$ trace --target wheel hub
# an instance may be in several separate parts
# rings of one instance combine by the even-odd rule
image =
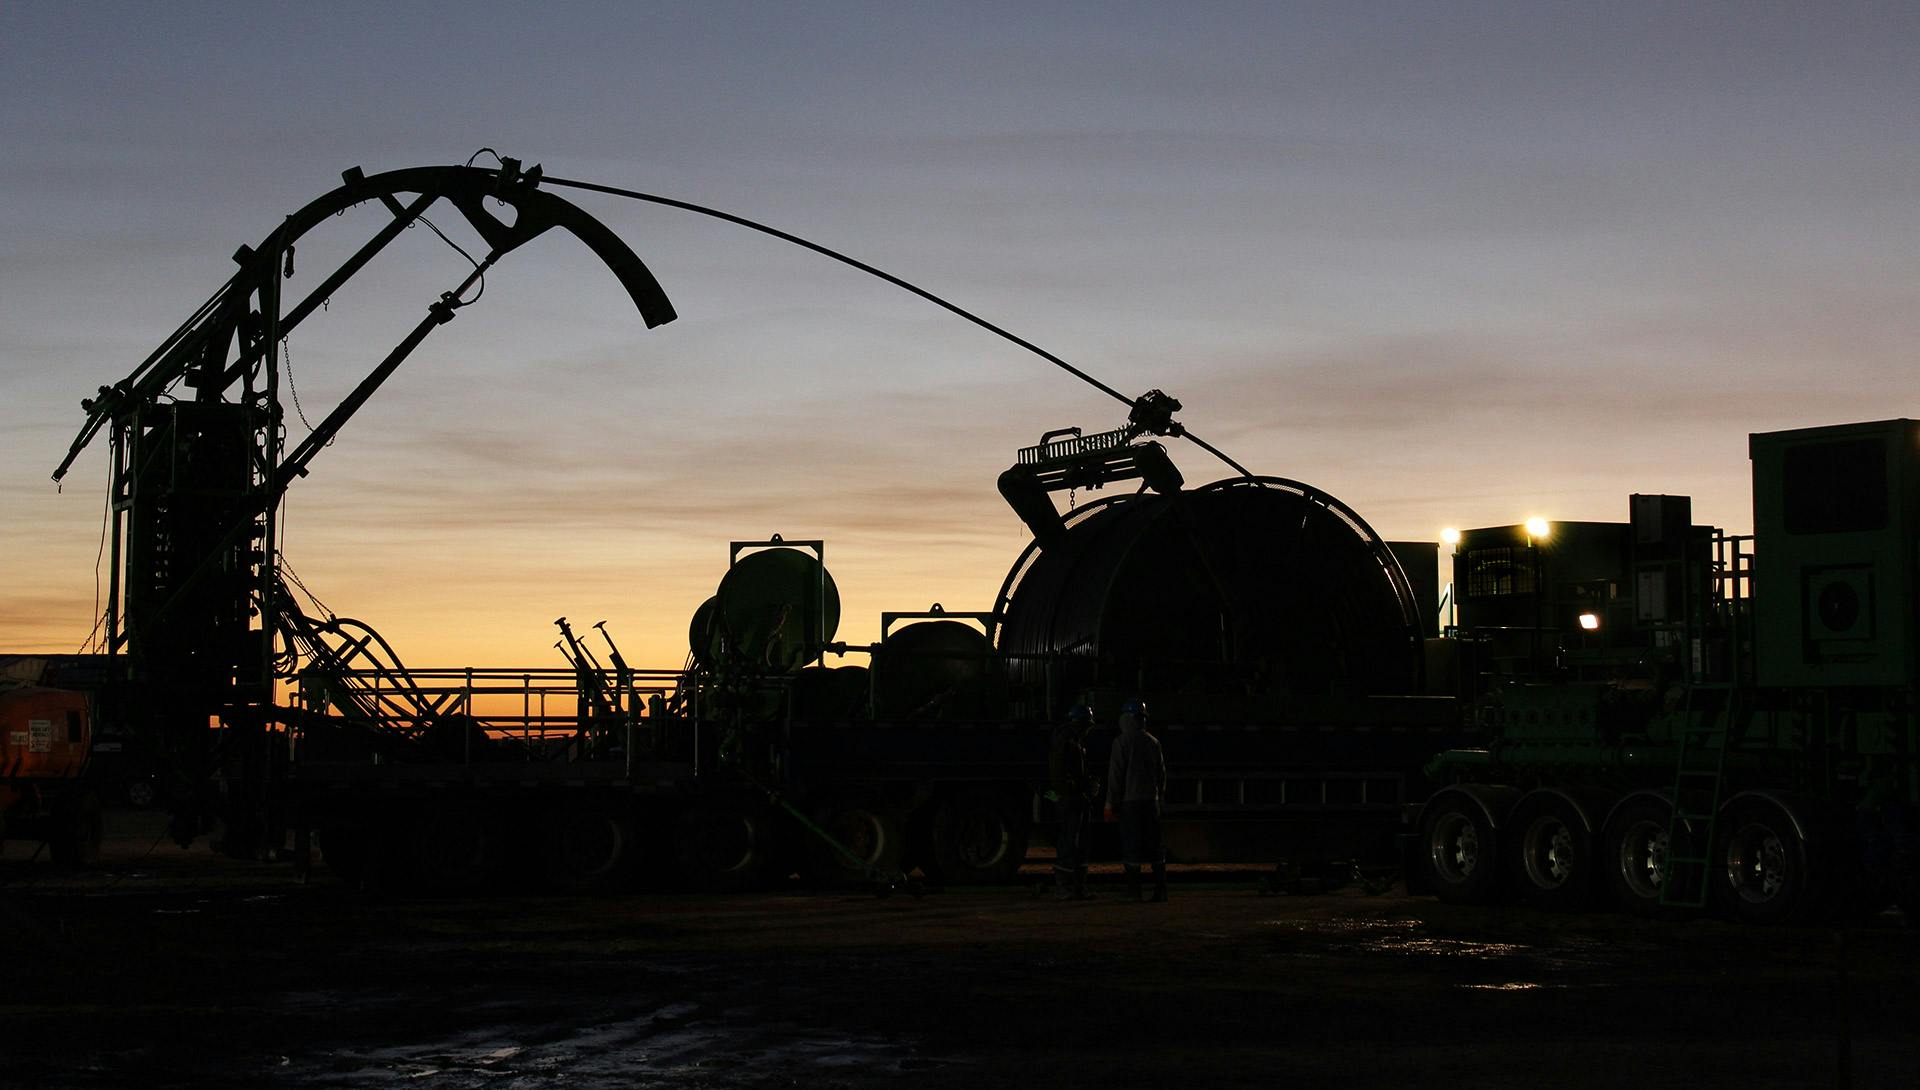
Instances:
[[[1643,821],[1634,825],[1622,840],[1620,866],[1623,879],[1637,897],[1658,898],[1666,876],[1671,837],[1667,829],[1649,821]]]
[[[1730,839],[1727,856],[1727,873],[1732,886],[1741,898],[1750,903],[1761,903],[1778,897],[1786,886],[1788,866],[1786,844],[1774,830],[1763,825],[1755,824],[1741,827]]]
[[[1480,847],[1477,830],[1473,822],[1459,814],[1448,814],[1436,823],[1430,848],[1437,868],[1449,881],[1459,882],[1469,878],[1479,865]]]
[[[1011,843],[1011,836],[1005,825],[996,814],[981,810],[976,810],[967,814],[956,839],[956,849],[963,862],[970,867],[987,867],[998,863],[1005,855]]]
[[[1573,832],[1563,821],[1552,817],[1545,817],[1531,824],[1527,833],[1525,862],[1529,879],[1539,888],[1552,889],[1562,887],[1573,877],[1576,857]]]
[[[880,859],[885,847],[885,831],[878,819],[873,815],[861,810],[850,810],[842,813],[834,823],[830,831],[834,837],[852,853],[863,865],[871,865]]]

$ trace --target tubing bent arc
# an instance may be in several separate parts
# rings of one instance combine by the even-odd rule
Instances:
[[[418,167],[367,175],[357,168],[345,172],[342,185],[294,212],[257,244],[234,253],[237,271],[126,377],[81,403],[87,418],[51,477],[61,482],[80,455],[104,430],[110,441],[111,582],[102,623],[107,654],[128,654],[129,703],[156,744],[197,786],[210,787],[217,769],[266,768],[273,760],[263,727],[276,713],[273,687],[304,659],[336,693],[348,696],[347,667],[364,660],[403,683],[407,672],[372,630],[348,619],[306,617],[282,577],[277,518],[286,490],[434,329],[452,320],[495,261],[553,228],[562,227],[586,245],[615,275],[649,328],[674,320],[675,309],[646,265],[619,237],[587,212],[540,187],[566,185],[674,205],[764,231],[856,266],[996,332],[1125,402],[1158,435],[1187,435],[1153,396],[1129,399],[1051,354],[902,280],[798,238],[711,209],[543,176],[542,168],[503,158],[498,169],[463,166]],[[416,220],[441,233],[425,215],[443,200],[459,212],[488,248],[460,282],[428,305],[426,314],[305,437],[289,444],[278,389],[284,340]],[[378,201],[392,216],[303,297],[285,296],[300,240],[323,220],[369,201]],[[177,799],[175,835],[184,843],[194,834],[196,808],[228,817],[230,851],[242,851],[268,822],[267,787],[230,779],[231,798]],[[442,718],[447,708],[422,706],[413,717],[419,723]],[[513,209],[510,221],[494,213],[501,206]]]
[[[650,329],[677,317],[665,293],[641,259],[611,230],[574,204],[537,188],[542,176],[538,165],[523,173],[514,160],[500,169],[448,166],[407,168],[366,176],[356,167],[344,173],[344,184],[293,213],[255,248],[242,247],[234,256],[241,269],[125,379],[82,403],[89,417],[52,479],[61,481],[77,456],[109,421],[140,404],[151,403],[184,381],[196,389],[195,400],[213,401],[239,381],[251,392],[254,379],[273,374],[267,367],[279,342],[438,200],[450,202],[490,247],[482,267],[556,226],[564,228],[588,246],[617,277]],[[279,281],[291,273],[294,244],[319,222],[369,200],[380,200],[395,217],[289,312],[279,313]],[[430,318],[441,325],[461,303],[456,292],[445,295]],[[510,225],[485,208],[489,197],[513,208],[517,215]],[[410,352],[425,335],[417,331],[396,353]],[[347,416],[373,391],[357,389]],[[237,357],[229,363],[226,354],[237,337]]]
[[[182,708],[199,709],[241,678],[262,692],[273,661],[272,639],[281,633],[316,657],[323,635],[356,652],[371,646],[330,620],[323,624],[302,617],[280,575],[275,516],[284,491],[427,336],[469,302],[464,296],[501,257],[558,226],[582,241],[615,275],[649,328],[674,320],[675,310],[647,266],[612,230],[564,198],[540,190],[541,169],[505,159],[499,169],[447,166],[416,167],[367,176],[357,167],[343,173],[343,184],[288,216],[256,246],[236,251],[237,271],[127,377],[82,403],[88,418],[52,477],[58,482],[103,429],[111,439],[114,576],[104,620],[108,651],[130,650],[157,683],[175,688]],[[425,215],[442,200],[458,211],[488,247],[459,285],[430,304],[425,315],[307,436],[287,451],[278,391],[278,355],[284,338],[417,220],[440,232]],[[300,239],[329,217],[370,201],[379,201],[393,216],[299,301],[282,300]],[[252,628],[249,615],[265,615],[263,626]],[[510,221],[494,213],[498,206],[512,209]]]
[[[464,295],[500,257],[558,225],[586,244],[617,277],[650,328],[675,319],[675,310],[643,261],[610,229],[572,203],[539,188],[541,181],[680,208],[748,227],[823,254],[910,291],[1034,353],[1130,406],[1134,417],[1154,416],[1154,433],[1188,438],[1248,476],[1246,469],[1175,422],[1164,408],[1179,404],[1154,392],[1138,400],[1127,397],[1053,354],[905,280],[802,238],[716,209],[613,187],[558,178],[545,179],[539,165],[523,171],[518,160],[503,158],[498,169],[463,166],[416,167],[366,176],[357,167],[344,173],[344,184],[290,215],[256,247],[243,247],[234,255],[240,269],[125,379],[82,402],[88,418],[52,477],[58,483],[101,430],[114,427],[115,498],[129,498],[142,413],[183,385],[193,391],[191,402],[243,407],[254,437],[248,487],[217,513],[202,511],[198,518],[219,523],[218,531],[196,533],[200,564],[181,580],[175,572],[158,604],[148,599],[128,626],[137,632],[144,620],[164,619],[249,529],[266,543],[273,543],[277,504],[291,481],[307,473],[308,465],[427,335],[468,303]],[[392,241],[442,199],[452,204],[491,248],[458,287],[442,294],[412,331],[292,451],[282,451],[277,355],[285,337]],[[327,217],[371,200],[379,200],[394,217],[294,307],[282,311],[281,284],[292,275],[296,242]],[[275,599],[271,549],[258,592],[265,601]],[[511,224],[494,215],[485,203],[490,198],[515,209]],[[112,644],[119,619],[116,595],[110,597],[108,625]]]

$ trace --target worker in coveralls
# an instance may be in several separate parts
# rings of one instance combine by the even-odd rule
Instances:
[[[1166,781],[1165,761],[1159,740],[1147,730],[1147,712],[1143,703],[1134,699],[1124,707],[1119,719],[1120,733],[1112,748],[1108,772],[1105,817],[1107,821],[1119,820],[1128,899],[1140,900],[1142,864],[1151,865],[1155,881],[1151,901],[1166,902],[1165,866],[1166,856],[1162,836],[1161,810]]]
[[[1099,792],[1099,783],[1088,771],[1086,742],[1093,720],[1091,709],[1084,705],[1075,705],[1054,729],[1049,756],[1049,797],[1054,800],[1058,823],[1057,852],[1053,873],[1057,894],[1060,900],[1089,900],[1093,897],[1086,889],[1087,870],[1085,844],[1092,809]]]

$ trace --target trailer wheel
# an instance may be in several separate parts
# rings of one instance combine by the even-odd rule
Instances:
[[[1015,881],[1027,852],[1029,833],[1027,814],[1010,793],[981,790],[958,792],[938,804],[932,821],[929,866],[931,876],[943,883],[958,885],[1004,885]]]
[[[1620,803],[1609,817],[1603,831],[1603,862],[1604,880],[1611,902],[1627,913],[1646,918],[1669,918],[1681,914],[1674,906],[1661,905],[1661,891],[1674,857],[1688,854],[1688,838],[1676,845],[1671,838],[1672,805],[1666,799],[1651,795],[1635,795]]]
[[[415,879],[428,890],[469,890],[482,884],[489,875],[495,853],[484,816],[474,808],[466,806],[422,805],[409,817],[408,844]]]
[[[772,878],[776,846],[772,823],[764,808],[741,801],[721,801],[698,804],[681,816],[676,823],[675,846],[681,871],[694,887],[713,892],[737,892],[762,886]]]
[[[98,861],[103,834],[102,808],[98,795],[89,790],[80,793],[55,812],[55,832],[49,843],[50,858],[54,863],[82,865]]]
[[[827,886],[851,886],[868,884],[897,872],[905,850],[905,824],[896,810],[876,798],[840,798],[816,809],[816,823],[852,856],[842,852],[817,835],[808,835],[805,853],[807,879]]]
[[[1760,798],[1736,800],[1721,816],[1719,826],[1723,831],[1713,857],[1716,862],[1715,897],[1721,907],[1740,922],[1767,924],[1804,920],[1814,902],[1809,849],[1790,818],[1778,805]]]
[[[1461,795],[1450,795],[1429,803],[1422,816],[1423,861],[1434,893],[1442,900],[1454,904],[1486,904],[1495,899],[1499,889],[1498,835],[1485,811],[1475,800]]]
[[[1594,840],[1581,813],[1572,802],[1557,793],[1537,792],[1523,799],[1508,822],[1510,877],[1521,898],[1532,907],[1552,911],[1576,911],[1586,907],[1591,899],[1596,869]]]
[[[150,807],[157,801],[158,787],[151,776],[137,776],[128,783],[125,790],[126,801],[134,808],[143,809]]]
[[[591,805],[561,805],[546,822],[543,856],[547,878],[556,886],[578,892],[596,892],[620,887],[630,877],[638,851],[636,831],[632,817],[616,808]]]

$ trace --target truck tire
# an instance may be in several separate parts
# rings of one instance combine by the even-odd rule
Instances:
[[[1475,799],[1453,792],[1429,802],[1422,812],[1420,840],[1422,865],[1433,893],[1445,902],[1455,904],[1485,904],[1494,901],[1501,890],[1499,835],[1486,811]]]
[[[1006,885],[1015,881],[1026,856],[1030,831],[1027,811],[1010,791],[968,790],[955,793],[939,802],[932,820],[930,851],[924,862],[931,878],[950,885]]]
[[[675,821],[675,850],[681,874],[693,888],[713,892],[737,892],[763,887],[775,877],[777,848],[773,822],[765,807],[741,800],[716,800],[696,804]]]
[[[1740,922],[1766,924],[1801,922],[1810,916],[1817,900],[1809,847],[1796,825],[1781,806],[1762,798],[1735,799],[1720,815],[1711,875],[1716,906]]]
[[[870,885],[897,875],[905,848],[905,824],[896,809],[876,798],[853,796],[831,800],[815,809],[815,823],[852,856],[844,853],[817,834],[806,837],[804,873],[808,880],[831,888]]]
[[[1602,843],[1602,880],[1611,902],[1624,912],[1645,918],[1673,918],[1683,914],[1683,909],[1661,904],[1661,888],[1674,856],[1688,854],[1689,843],[1675,844],[1671,841],[1672,804],[1666,799],[1651,794],[1631,795],[1616,806],[1604,825]]]
[[[1508,880],[1524,902],[1541,910],[1568,912],[1582,910],[1589,905],[1596,882],[1596,844],[1587,819],[1578,806],[1559,792],[1536,791],[1523,798],[1506,824]]]
[[[137,776],[128,782],[125,793],[127,803],[137,809],[145,809],[154,805],[158,798],[158,786],[152,776]]]
[[[483,885],[493,869],[496,854],[492,836],[484,816],[474,807],[458,805],[425,805],[410,815],[408,848],[414,875],[424,889],[440,891],[460,891],[471,890]]]
[[[639,854],[636,824],[630,814],[617,807],[588,804],[562,804],[551,813],[545,823],[542,851],[543,870],[554,886],[576,892],[600,892],[620,888],[631,879]]]

